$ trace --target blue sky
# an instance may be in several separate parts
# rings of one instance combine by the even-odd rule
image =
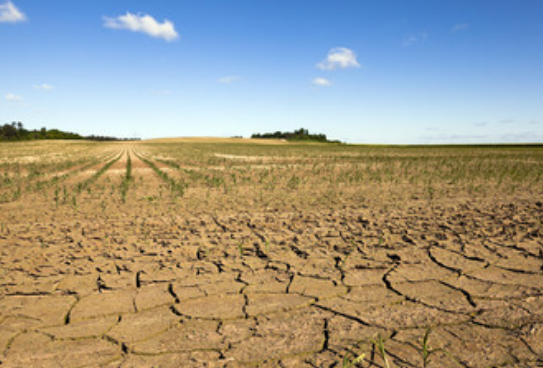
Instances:
[[[342,141],[364,143],[440,143],[543,142],[543,1],[537,0],[165,0],[150,1],[106,0],[0,0],[0,123],[21,121],[29,128],[55,128],[82,133],[144,138],[186,136],[248,136],[252,133],[305,128]]]

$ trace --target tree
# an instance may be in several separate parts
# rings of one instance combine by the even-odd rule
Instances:
[[[6,124],[4,125],[1,130],[1,134],[4,139],[9,140],[16,140],[16,139],[18,135],[17,129],[15,127],[15,123],[10,124],[12,125]]]

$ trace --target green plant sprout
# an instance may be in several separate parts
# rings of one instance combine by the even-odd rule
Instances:
[[[239,241],[237,246],[241,257],[243,257],[244,256],[243,241]]]
[[[417,348],[423,359],[423,368],[427,368],[429,364],[431,356],[436,353],[439,352],[443,353],[448,356],[455,365],[462,367],[462,366],[452,354],[446,350],[441,348],[435,349],[430,349],[429,344],[429,336],[431,332],[431,328],[428,328],[424,336],[421,344],[421,348]]]
[[[351,360],[349,360],[350,355],[346,355],[343,359],[342,364],[342,368],[350,368],[361,362],[363,362],[365,358],[365,354],[362,354],[358,356]]]
[[[429,337],[431,332],[431,328],[428,328],[425,333],[421,342],[421,348],[415,347],[415,348],[422,358],[423,368],[428,368],[430,363],[430,358],[436,353],[444,353],[457,367],[463,367],[453,355],[446,350],[441,348],[431,349],[429,346]],[[379,333],[376,338],[371,340],[371,345],[376,349],[379,356],[381,357],[386,368],[390,368],[387,351],[384,340]],[[350,355],[348,354],[343,358],[342,363],[343,368],[351,367],[364,360],[365,354],[363,354],[353,360],[349,360]]]
[[[383,360],[386,368],[390,368],[390,366],[388,360],[385,346],[384,341],[381,335],[379,333],[377,337],[377,338],[371,341],[374,346],[378,351],[378,352]]]

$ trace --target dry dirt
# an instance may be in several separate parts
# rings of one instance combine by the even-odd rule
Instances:
[[[346,188],[336,199],[308,203],[299,190],[312,188],[311,184],[284,191],[287,199],[260,202],[263,194],[246,187],[229,190],[196,184],[174,197],[168,181],[155,173],[143,157],[178,183],[183,174],[152,158],[167,156],[168,152],[157,153],[157,147],[117,145],[94,148],[105,158],[94,166],[77,171],[42,189],[23,189],[21,195],[0,203],[0,367],[104,367],[108,368],[165,367],[344,367],[356,355],[366,353],[365,361],[356,366],[386,367],[373,341],[383,338],[390,367],[422,367],[421,340],[430,327],[429,343],[434,352],[427,367],[543,367],[543,255],[541,198],[523,190],[507,195],[436,198],[413,198],[400,203],[374,188],[382,199],[374,201],[371,186]],[[124,200],[119,192],[130,156],[131,178]],[[122,156],[98,177],[92,177],[118,154]],[[207,164],[192,161],[191,165],[201,170]],[[5,184],[3,194],[16,184]],[[356,197],[363,188],[365,201]],[[209,152],[211,167],[216,153]],[[321,194],[309,192],[313,199]]]

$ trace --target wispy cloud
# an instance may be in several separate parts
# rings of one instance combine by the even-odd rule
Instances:
[[[424,32],[414,35],[410,35],[405,37],[402,43],[403,46],[408,47],[412,46],[422,41],[424,41],[428,39],[428,33]]]
[[[173,41],[179,38],[179,35],[175,29],[174,24],[170,21],[165,19],[163,23],[160,23],[151,16],[146,14],[134,14],[127,12],[126,15],[122,15],[114,18],[108,17],[103,17],[105,28],[130,30],[128,31],[143,33],[156,38],[161,38],[167,41]]]
[[[312,84],[321,87],[328,87],[332,85],[332,82],[325,78],[319,77],[312,79]]]
[[[230,84],[241,80],[242,79],[241,77],[236,75],[231,75],[233,76],[225,76],[218,79],[218,83],[225,84]]]
[[[341,47],[337,47],[330,50],[325,60],[317,65],[317,68],[323,70],[330,70],[350,68],[358,68],[361,66],[358,62],[356,53],[352,50],[345,48]]]
[[[26,20],[26,15],[19,10],[10,0],[5,3],[0,5],[0,22],[6,22],[11,23],[22,22]]]
[[[7,93],[5,97],[7,101],[14,102],[21,102],[23,100],[22,96],[11,93]]]
[[[41,90],[53,90],[54,88],[55,87],[49,84],[45,83],[44,84],[36,85],[34,85],[34,89]]]
[[[455,33],[461,31],[463,31],[469,28],[469,25],[465,23],[460,23],[462,24],[458,24],[454,25],[451,29],[451,32]]]

